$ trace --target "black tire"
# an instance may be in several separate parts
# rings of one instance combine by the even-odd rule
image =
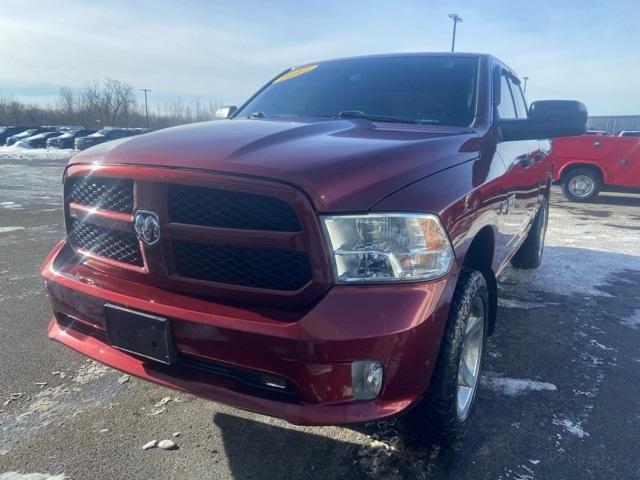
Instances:
[[[463,269],[455,289],[448,320],[435,367],[428,390],[423,397],[412,409],[406,417],[406,424],[410,431],[419,438],[436,439],[454,447],[458,445],[469,429],[479,386],[483,360],[485,356],[489,311],[488,289],[484,276],[478,271]],[[472,313],[477,309],[482,306],[482,325],[480,354],[475,384],[466,412],[462,417],[458,405],[458,388],[460,364],[467,327]]]
[[[602,179],[600,174],[595,169],[578,167],[570,170],[563,175],[562,182],[563,193],[568,200],[575,202],[586,202],[595,198],[599,193],[602,187]]]
[[[546,197],[536,215],[536,217],[524,242],[519,248],[511,261],[513,266],[520,269],[534,269],[540,266],[544,250],[544,244],[548,221],[548,213],[549,205]]]

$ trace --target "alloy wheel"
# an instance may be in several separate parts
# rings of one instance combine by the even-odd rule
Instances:
[[[478,386],[481,366],[484,338],[485,318],[485,309],[483,299],[479,296],[474,299],[466,326],[459,366],[458,370],[457,391],[457,411],[459,419],[463,421],[467,418]]]

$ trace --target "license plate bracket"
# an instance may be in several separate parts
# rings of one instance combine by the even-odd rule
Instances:
[[[168,365],[175,363],[177,355],[171,334],[170,323],[168,319],[107,303],[104,307],[104,314],[108,341],[113,346],[121,350],[131,353]]]

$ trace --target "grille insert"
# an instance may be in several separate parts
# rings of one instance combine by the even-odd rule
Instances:
[[[67,201],[73,202],[90,207],[123,213],[132,213],[133,209],[133,181],[112,178],[94,177],[72,177],[66,181],[65,188]]]
[[[277,290],[296,290],[304,286],[312,278],[307,254],[303,252],[282,250],[222,246],[189,242],[174,242],[173,247],[177,274],[183,277],[213,282]]]
[[[300,231],[300,225],[296,214],[290,205],[279,199],[256,194],[228,191],[210,188],[178,185],[170,185],[168,190],[170,218],[171,222],[238,229],[282,231]]]
[[[106,229],[92,224],[81,222],[75,219],[71,219],[69,223],[68,237],[73,245],[87,252],[110,259],[138,266],[142,266],[143,262],[138,240],[133,234],[116,230]]]

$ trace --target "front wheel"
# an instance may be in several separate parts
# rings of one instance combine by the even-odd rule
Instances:
[[[429,388],[425,395],[410,412],[407,418],[409,428],[419,436],[434,434],[451,445],[458,443],[466,433],[469,427],[479,385],[487,339],[489,306],[487,284],[481,272],[464,269],[460,276],[453,298],[448,321]]]
[[[576,202],[586,202],[596,197],[601,189],[602,183],[599,175],[596,171],[589,168],[574,168],[563,176],[562,184],[563,192],[568,200]]]

